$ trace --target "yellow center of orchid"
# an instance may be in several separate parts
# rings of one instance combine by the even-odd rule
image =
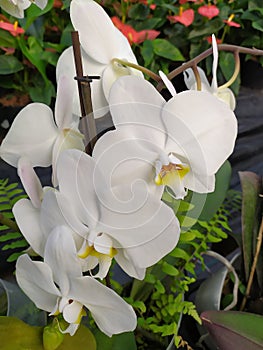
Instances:
[[[188,173],[190,169],[188,165],[184,164],[178,164],[170,163],[167,165],[163,165],[161,168],[160,172],[156,175],[155,180],[155,184],[158,185],[169,185],[171,184],[179,178],[181,179]]]
[[[112,258],[117,254],[117,250],[115,248],[111,247],[110,246],[108,254],[104,254],[97,251],[96,250],[92,244],[92,246],[86,245],[85,249],[81,250],[78,254],[78,257],[84,259],[88,257],[89,256],[93,256],[99,258],[103,256],[107,256],[111,258]]]

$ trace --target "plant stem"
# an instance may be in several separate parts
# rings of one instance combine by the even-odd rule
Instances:
[[[7,226],[14,231],[17,232],[17,231],[20,232],[18,225],[12,220],[6,217],[1,213],[0,214],[0,224],[3,225]]]
[[[116,58],[115,57],[112,61],[113,63],[116,62],[124,66],[133,68],[138,70],[142,72],[150,77],[154,80],[158,82],[161,82],[161,80],[160,76],[148,69],[144,67],[137,64],[133,63],[123,60]]]
[[[213,49],[209,47],[209,49],[203,52],[199,55],[185,63],[179,67],[171,71],[167,76],[169,80],[171,80],[178,75],[185,71],[186,69],[191,68],[196,65],[204,59],[211,55],[213,53]],[[221,51],[231,52],[235,55],[239,55],[240,53],[249,54],[255,56],[263,56],[263,50],[256,49],[254,48],[250,48],[233,45],[225,44],[219,44],[218,46],[218,50]],[[161,91],[164,86],[163,82],[159,79],[159,83],[156,87],[158,91]]]
[[[249,296],[253,281],[260,252],[262,243],[263,229],[263,218],[262,218],[260,227],[259,232],[257,238],[257,243],[254,257],[250,273],[245,294],[240,307],[240,311],[243,311],[245,307],[247,300],[248,296]]]
[[[219,87],[218,86],[218,90],[224,89],[232,85],[238,76],[240,69],[240,59],[239,55],[237,51],[234,52],[235,64],[235,69],[233,74],[231,78],[224,84]]]
[[[81,55],[80,46],[78,31],[74,31],[70,34],[72,35],[72,40],[74,56],[78,87],[81,112],[82,117],[80,122],[81,124],[82,130],[84,134],[86,143],[86,153],[91,154],[97,139],[97,134],[95,121],[94,117],[91,97],[91,93],[90,80],[88,76],[83,76],[83,71]]]

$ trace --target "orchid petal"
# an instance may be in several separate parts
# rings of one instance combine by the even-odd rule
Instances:
[[[105,278],[106,277],[108,273],[112,262],[112,258],[106,255],[102,255],[104,256],[99,257],[99,262],[98,260],[99,265],[99,269],[98,273],[93,277],[95,278],[100,278],[101,280]]]
[[[192,191],[200,193],[209,193],[214,191],[215,187],[215,175],[206,176],[206,175],[202,173],[203,174],[193,173],[191,170],[190,172],[186,174],[183,180],[184,187]]]
[[[79,96],[77,82],[73,80],[76,75],[75,67],[73,50],[72,46],[63,51],[58,60],[56,68],[56,72],[57,80],[62,76],[66,76],[72,80],[72,84],[74,89],[73,96],[73,114],[80,116],[81,114]],[[101,79],[96,79],[92,82],[91,91],[91,96],[95,118],[101,117],[107,113],[109,109],[108,104],[103,91]],[[84,50],[81,50],[83,69],[83,75],[93,75],[102,76],[105,65],[96,62],[86,54]]]
[[[132,75],[137,76],[141,78],[143,78],[143,76],[141,72],[135,69],[120,64],[116,62],[113,62],[104,69],[102,76],[103,91],[106,99],[107,101],[109,100],[110,90],[114,82],[118,79],[123,76],[128,76]]]
[[[76,300],[87,307],[90,311],[95,321],[102,332],[109,336],[120,333],[131,331],[135,329],[137,322],[135,313],[131,306],[126,303],[123,299],[112,290],[103,285],[95,279],[87,276],[84,277],[72,279],[71,292],[72,299]]]
[[[113,24],[111,20],[101,6],[94,1],[90,0],[75,0],[71,2],[70,10],[71,20],[74,28],[79,32],[80,40],[82,46],[88,55],[95,60],[104,64],[108,64],[112,58],[117,57],[118,53],[122,51],[120,46],[124,42],[120,42],[119,38],[116,34],[117,29]],[[127,47],[129,47],[128,41],[126,40]],[[86,34],[88,29],[88,35]]]
[[[44,262],[32,261],[26,253],[17,259],[16,268],[16,278],[18,283],[20,287],[31,300],[35,303],[37,307],[48,312],[52,312],[57,302],[57,298],[61,295],[59,291],[53,281],[52,271],[48,265]]]
[[[119,248],[118,253],[115,257],[116,262],[117,262],[122,269],[128,275],[139,280],[143,280],[145,277],[146,272],[146,268],[144,268],[138,267],[136,263],[129,257],[127,258],[125,255],[125,249],[120,249]]]
[[[196,91],[185,91],[177,95],[167,102],[163,110],[163,119],[169,132],[169,136],[166,147],[167,152],[173,152],[184,159],[190,166],[193,172],[200,174],[204,174],[211,175],[216,173],[219,168],[232,152],[234,147],[235,139],[237,132],[237,121],[234,114],[227,105],[209,93]]]
[[[225,89],[218,89],[216,95],[219,99],[223,101],[229,106],[232,111],[234,111],[236,107],[236,100],[234,94],[231,89],[227,88],[223,88]]]
[[[66,75],[64,76],[60,76],[58,80],[57,89],[57,94],[55,106],[55,114],[54,112],[56,124],[61,131],[65,128],[71,128],[73,123],[72,106],[73,85],[68,77]]]
[[[67,304],[63,309],[63,317],[67,323],[79,323],[78,320],[80,318],[80,314],[82,310],[83,306],[83,305],[76,301],[72,301],[72,302]]]
[[[157,187],[154,182],[154,165],[159,153],[158,145],[153,145],[149,142],[134,137],[130,135],[130,128],[123,127],[113,131],[109,131],[102,136],[96,143],[93,152],[93,156],[100,168],[108,175],[107,179],[109,186],[114,187],[123,184],[131,184],[135,181],[142,180],[151,192],[156,194],[157,198],[161,198],[163,190],[161,186]],[[155,152],[150,149],[155,147]]]
[[[94,179],[103,185],[105,183],[104,178],[95,163],[93,159],[83,152],[76,150],[66,150],[60,156],[57,165],[57,175],[61,192],[74,203],[78,216],[82,223],[84,223],[91,227],[95,226],[99,218],[99,214],[97,202],[97,198],[94,187]]]
[[[54,144],[52,155],[52,166],[53,164],[52,173],[52,182],[55,188],[56,187],[58,186],[57,171],[57,164],[58,158],[61,152],[67,149],[77,149],[83,151],[85,150],[85,147],[83,139],[84,139],[83,135],[78,131],[73,129],[64,129],[58,136]]]
[[[163,82],[168,90],[172,96],[175,96],[176,95],[176,91],[175,88],[172,83],[162,71],[159,71],[159,74]]]
[[[47,3],[47,0],[35,0],[34,2],[36,5],[37,6],[42,10],[46,7]]]
[[[25,190],[35,208],[40,208],[42,196],[43,196],[43,191],[41,183],[32,166],[30,160],[24,157],[21,157],[18,162],[18,174]]]
[[[2,143],[0,150],[0,157],[13,166],[17,167],[18,159],[22,156],[29,158],[32,163],[33,167],[38,166],[47,166],[51,165],[52,150],[57,134],[57,129],[54,122],[52,110],[46,105],[39,103],[32,103],[23,108],[16,117],[8,133]]]
[[[87,227],[78,220],[75,208],[64,194],[60,192],[56,191],[50,191],[45,194],[42,203],[40,221],[41,219],[41,225],[45,232],[49,233],[57,226],[68,226],[72,230],[72,234],[76,245],[78,250],[82,246],[83,240],[79,235],[85,237],[88,231]],[[76,231],[79,234],[75,234]]]
[[[133,261],[134,265],[144,268],[152,265],[158,261],[175,247],[178,241],[180,233],[179,223],[172,209],[165,204],[153,195],[147,192],[143,183],[136,183],[133,187],[133,196],[129,201],[123,202],[123,199],[129,196],[130,192],[129,188],[122,186],[114,189],[117,200],[113,202],[111,194],[107,193],[102,200],[100,224],[102,227],[102,232],[106,232],[115,241],[114,248],[119,249],[125,249],[125,255]],[[130,211],[127,210],[130,201]]]
[[[73,276],[82,276],[82,269],[79,261],[77,255],[75,244],[72,235],[71,230],[66,226],[58,226],[51,232],[47,240],[45,250],[44,256],[44,260],[51,268],[53,272],[54,280],[59,286],[61,291],[62,295],[67,295],[69,291],[70,285],[69,279]]]
[[[164,125],[160,117],[161,109],[165,103],[165,100],[149,82],[141,78],[134,76],[124,76],[117,80],[112,87],[109,99],[109,104],[113,122],[116,128],[126,126],[130,128],[130,135],[135,137],[147,139],[153,143],[153,146],[157,145],[161,147],[165,143]],[[145,132],[145,128],[147,128],[147,132]]]
[[[17,4],[15,4],[12,2],[8,0],[0,0],[0,7],[9,14],[17,18],[24,18],[24,10],[30,6],[31,4],[32,3],[28,0],[21,1]]]
[[[213,57],[212,74],[213,76],[211,86],[212,90],[214,93],[217,92],[218,86],[217,79],[217,75],[218,57],[218,49],[216,39],[214,33],[212,36],[212,41]]]
[[[184,81],[186,85],[189,90],[196,90],[197,88],[196,79],[193,71],[191,68],[184,70]],[[211,88],[205,73],[202,68],[198,67],[197,68],[200,76],[201,82],[201,90],[204,91],[212,92]]]
[[[46,238],[40,224],[40,211],[32,205],[31,201],[27,199],[21,199],[16,202],[13,208],[13,213],[18,226],[26,240],[30,245],[35,252],[41,256],[44,254],[44,249]]]

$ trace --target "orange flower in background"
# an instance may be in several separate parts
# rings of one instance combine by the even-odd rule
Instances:
[[[198,8],[198,13],[203,16],[208,18],[209,19],[213,19],[211,18],[216,17],[219,13],[220,12],[217,6],[215,5],[207,4],[209,5],[204,5]]]
[[[223,20],[223,22],[227,24],[228,26],[237,27],[238,27],[238,28],[242,26],[238,23],[231,20],[233,20],[235,15],[233,14],[231,14],[227,20]]]
[[[178,22],[182,24],[187,27],[191,25],[193,23],[194,19],[194,10],[192,9],[188,9],[184,11],[182,7],[180,7],[180,10],[179,15],[169,16],[167,16],[168,20],[172,23],[174,23]]]
[[[113,23],[123,34],[128,40],[130,44],[134,43],[139,44],[145,41],[146,40],[152,40],[156,38],[160,33],[159,31],[153,30],[143,30],[138,32],[131,26],[122,22],[118,17],[115,16],[111,18],[111,19]]]
[[[18,26],[18,22],[16,20],[14,24],[6,22],[5,22],[1,20],[0,23],[0,28],[4,30],[9,31],[11,35],[16,36],[20,35],[18,34],[23,34],[25,32],[24,29]]]

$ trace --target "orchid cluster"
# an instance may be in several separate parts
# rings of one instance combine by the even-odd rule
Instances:
[[[17,281],[22,290],[31,298],[38,308],[46,311],[52,316],[60,315],[68,324],[66,328],[61,326],[61,332],[74,335],[84,315],[89,310],[98,327],[108,336],[134,330],[136,326],[136,314],[130,305],[115,292],[103,283],[108,274],[114,260],[126,274],[136,279],[143,280],[147,270],[175,248],[180,236],[180,224],[173,209],[162,201],[164,191],[177,200],[183,199],[189,191],[204,193],[213,192],[215,187],[215,174],[233,150],[237,133],[237,123],[234,113],[234,98],[229,89],[219,90],[216,79],[217,53],[215,39],[213,45],[214,51],[213,82],[211,87],[201,72],[202,90],[198,89],[190,72],[186,72],[187,91],[177,93],[168,78],[160,71],[160,76],[172,96],[167,102],[163,97],[136,67],[137,61],[126,38],[114,25],[101,6],[92,0],[72,0],[70,10],[72,24],[79,33],[85,74],[100,75],[101,79],[92,83],[92,98],[95,118],[100,117],[109,111],[115,128],[98,139],[91,155],[85,153],[84,137],[79,128],[80,114],[74,68],[73,47],[68,48],[61,56],[57,66],[58,87],[54,114],[48,106],[40,103],[29,104],[18,114],[0,148],[0,157],[16,168],[29,199],[20,199],[13,208],[15,219],[30,248],[18,258],[16,268]],[[33,167],[52,167],[52,186],[43,188]]]

